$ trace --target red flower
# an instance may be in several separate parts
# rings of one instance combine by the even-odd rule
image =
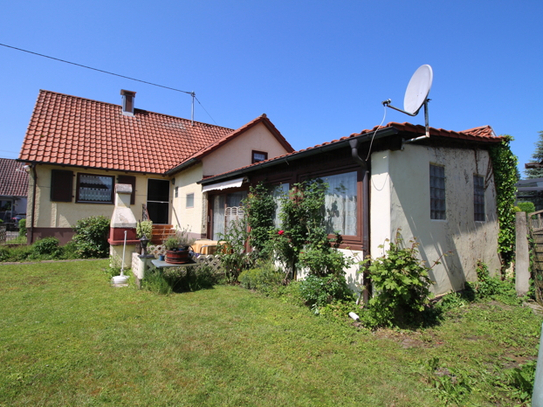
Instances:
[[[284,234],[284,230],[279,230],[278,233],[279,235],[283,235]]]

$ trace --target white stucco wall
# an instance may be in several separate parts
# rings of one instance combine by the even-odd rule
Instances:
[[[387,238],[393,240],[399,228],[405,243],[415,236],[418,240],[421,257],[430,265],[440,258],[441,263],[432,269],[431,277],[437,282],[432,289],[436,294],[462,289],[465,280],[472,281],[476,279],[475,269],[479,259],[488,266],[491,273],[498,273],[500,266],[499,258],[497,253],[498,225],[496,211],[496,198],[493,178],[488,176],[490,160],[487,152],[468,149],[436,148],[408,144],[402,151],[386,151],[372,154],[371,199],[371,252],[373,257],[382,256],[383,250],[376,247]],[[430,202],[429,169],[430,163],[445,166],[446,210],[446,220],[430,220]],[[474,174],[485,176],[485,202],[486,222],[474,222],[473,185]]]
[[[197,164],[176,175],[175,180],[173,198],[173,207],[171,224],[179,228],[189,230],[190,234],[195,238],[199,237],[205,232],[206,222],[204,196],[203,198],[202,187],[196,182],[201,180],[203,175],[203,168],[202,164]],[[194,207],[187,207],[187,194],[194,194]],[[177,197],[175,192],[177,187]]]

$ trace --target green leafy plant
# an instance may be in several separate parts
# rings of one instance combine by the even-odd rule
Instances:
[[[243,202],[248,226],[250,228],[249,235],[249,243],[253,249],[257,252],[258,257],[262,259],[267,259],[271,257],[270,246],[268,243],[270,236],[270,232],[274,227],[274,217],[277,206],[270,188],[266,187],[263,183],[259,183],[256,187],[251,187],[250,191],[247,197]]]
[[[74,228],[75,234],[72,240],[75,244],[78,253],[81,258],[104,258],[108,256],[109,246],[107,239],[110,226],[110,220],[104,216],[92,216],[90,217],[78,220]]]
[[[152,236],[153,222],[150,220],[143,220],[145,221],[137,222],[136,229],[136,234],[138,239],[141,239],[144,235],[150,240]]]
[[[366,267],[374,289],[374,295],[369,301],[366,308],[362,314],[361,318],[366,326],[373,328],[380,326],[407,325],[418,321],[429,302],[430,286],[433,283],[429,276],[429,268],[423,261],[419,259],[418,244],[413,238],[410,242],[410,246],[404,247],[399,229],[395,241],[389,243],[389,248],[384,256],[373,260],[369,258],[363,261],[362,265]]]
[[[249,237],[246,217],[235,220],[229,224],[226,232],[220,235],[217,250],[218,255],[220,259],[221,265],[225,273],[226,282],[231,283],[237,282],[239,274],[244,270],[254,267],[256,263],[256,253],[247,250],[247,241]]]
[[[332,274],[324,276],[318,276],[314,274],[310,274],[298,283],[301,295],[304,300],[306,305],[314,309],[321,307],[339,300],[352,300],[353,298],[351,290],[348,287],[343,275]]]
[[[32,246],[32,253],[33,257],[40,258],[56,258],[60,257],[62,253],[62,249],[59,245],[59,239],[54,237],[46,237],[35,242]]]
[[[19,237],[25,237],[27,232],[26,223],[26,218],[22,218],[24,219],[20,219],[18,224],[19,228],[19,229],[18,233]]]
[[[476,300],[493,299],[509,304],[518,304],[521,300],[517,297],[513,282],[507,279],[502,280],[500,277],[491,277],[489,273],[487,265],[480,261],[478,261],[476,272],[477,272],[477,282],[466,282],[466,286],[474,292],[475,298]]]
[[[502,142],[490,148],[489,153],[491,158],[497,195],[497,211],[499,224],[500,228],[498,238],[498,250],[500,254],[502,262],[502,276],[514,259],[515,241],[515,213],[514,208],[516,196],[516,184],[518,180],[517,158],[512,152],[510,148],[510,143],[514,139],[510,136],[505,136]]]
[[[248,289],[255,289],[261,291],[266,292],[281,284],[284,279],[284,273],[276,269],[276,267],[270,262],[266,262],[258,264],[258,267],[242,271],[238,278],[241,286]]]

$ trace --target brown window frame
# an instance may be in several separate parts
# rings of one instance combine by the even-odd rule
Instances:
[[[115,177],[113,176],[105,175],[101,174],[83,173],[77,173],[76,194],[76,203],[95,204],[114,204]],[[104,177],[111,178],[112,182],[111,190],[109,196],[109,200],[87,200],[81,198],[81,176],[85,176]]]
[[[253,150],[252,151],[252,161],[251,161],[253,164],[259,162],[264,161],[268,159],[268,153],[263,151]],[[264,156],[264,158],[262,159],[256,159],[256,155],[259,154],[260,154]]]

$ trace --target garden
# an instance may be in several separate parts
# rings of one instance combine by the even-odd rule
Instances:
[[[342,239],[337,233],[330,240],[323,205],[326,184],[318,180],[298,184],[277,202],[265,184],[252,188],[245,202],[246,216],[230,225],[217,252],[218,268],[202,261],[188,267],[160,270],[151,266],[139,287],[132,280],[128,287],[114,288],[109,280],[120,271],[109,263],[106,237],[110,221],[99,217],[78,221],[73,241],[63,247],[53,238],[42,239],[31,246],[0,246],[0,288],[2,328],[0,332],[0,405],[393,405],[397,406],[474,405],[530,405],[541,326],[543,315],[524,305],[533,303],[530,292],[526,298],[517,298],[511,278],[491,277],[484,263],[478,263],[476,283],[466,283],[466,290],[433,299],[430,292],[429,266],[420,260],[416,239],[404,242],[400,230],[383,258],[358,260],[361,272],[372,278],[371,295],[366,303],[345,282],[344,269],[355,261],[336,250]],[[91,261],[40,262],[49,259],[96,259]],[[281,222],[278,229],[273,221],[276,210]]]

